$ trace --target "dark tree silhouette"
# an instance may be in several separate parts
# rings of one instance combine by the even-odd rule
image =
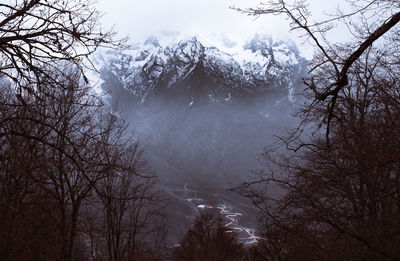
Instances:
[[[53,86],[58,83],[51,73],[58,69],[58,74],[62,73],[59,66],[60,61],[67,61],[77,67],[84,76],[85,67],[94,69],[88,58],[98,47],[105,46],[122,47],[124,41],[115,41],[111,38],[116,34],[112,31],[104,31],[99,22],[100,13],[96,10],[92,1],[66,0],[62,1],[54,0],[18,0],[0,3],[0,77],[6,76],[13,80],[20,88],[32,87],[29,83],[36,82],[38,85],[43,77],[53,79]]]
[[[76,259],[76,255],[80,250],[82,256],[86,255],[83,245],[88,241],[83,230],[84,219],[81,213],[82,206],[108,199],[125,204],[122,208],[137,215],[135,220],[133,214],[129,222],[143,222],[147,205],[143,203],[138,205],[130,203],[147,200],[151,201],[151,177],[146,174],[147,169],[137,145],[126,134],[126,124],[117,117],[84,83],[78,70],[71,67],[65,67],[63,75],[54,77],[60,84],[55,88],[43,79],[40,89],[32,89],[34,95],[26,94],[20,99],[5,80],[2,91],[0,117],[1,126],[0,131],[0,163],[2,167],[0,174],[0,198],[1,216],[0,233],[5,236],[2,241],[2,260],[13,260],[13,256],[19,254],[18,248],[33,247],[35,242],[40,245],[45,254],[46,242],[54,246],[49,259],[69,260]],[[107,192],[107,181],[112,181],[113,188],[111,194]],[[114,236],[114,227],[106,226],[107,232]],[[124,186],[128,189],[126,193],[115,189]],[[126,247],[125,238],[121,237],[121,246]],[[24,252],[29,260],[34,252]],[[136,238],[128,236],[130,242],[137,242]],[[47,236],[39,236],[49,232],[54,232]],[[35,212],[39,217],[30,215]],[[32,231],[24,234],[23,230]]]
[[[385,0],[347,0],[349,8],[345,11],[338,9],[336,14],[332,14],[330,19],[316,22],[311,22],[307,1],[271,0],[259,7],[244,9],[232,7],[239,11],[252,16],[267,15],[283,15],[290,21],[291,30],[299,30],[309,42],[314,45],[315,54],[309,66],[309,76],[302,81],[313,95],[314,101],[308,108],[321,104],[326,107],[326,114],[322,121],[326,124],[326,136],[329,141],[330,122],[336,116],[334,112],[338,99],[343,93],[344,89],[350,82],[351,69],[357,60],[361,59],[364,53],[381,39],[385,43],[379,46],[383,49],[393,48],[398,51],[398,39],[400,16],[400,8],[397,1]],[[339,24],[345,25],[348,29],[347,33],[354,37],[353,41],[342,44],[329,41],[327,35],[334,26]]]
[[[0,3],[0,215],[0,260],[81,260],[90,257],[94,260],[132,260],[134,250],[146,260],[156,259],[144,242],[140,242],[144,228],[149,226],[151,209],[147,203],[155,200],[152,188],[154,181],[145,163],[139,145],[127,133],[127,126],[102,100],[92,89],[85,74],[88,69],[95,69],[89,58],[99,47],[124,48],[125,40],[113,40],[114,31],[104,31],[99,22],[100,15],[92,1],[70,0],[17,0]],[[99,213],[104,214],[101,232],[96,218]],[[109,247],[108,252],[94,248],[95,244]],[[83,215],[82,208],[88,210]]]
[[[172,254],[172,260],[177,261],[187,261],[191,260],[196,261],[203,261],[207,260],[211,261],[215,260],[224,261],[224,260],[229,261],[242,260],[244,252],[242,245],[237,241],[236,234],[223,225],[221,220],[217,220],[211,216],[203,216],[197,217],[194,223],[194,227],[188,231],[185,237],[182,241],[179,246],[175,248]]]
[[[348,2],[356,9],[346,14],[339,10],[338,15],[327,21],[311,24],[308,19],[307,6],[303,0],[292,5],[285,0],[272,1],[265,7],[244,11],[253,15],[264,14],[287,14],[293,29],[303,30],[316,46],[316,55],[310,63],[310,74],[304,81],[308,100],[302,111],[303,122],[299,128],[279,139],[287,150],[280,154],[273,146],[265,148],[265,169],[257,172],[254,180],[245,183],[237,188],[240,193],[250,198],[260,211],[265,238],[253,251],[266,260],[278,258],[286,260],[395,260],[400,258],[399,240],[400,236],[400,164],[400,134],[399,51],[398,37],[400,16],[398,3],[394,1],[371,1],[353,0]],[[328,42],[324,36],[329,32],[331,23],[346,23],[355,36],[355,41],[344,44]],[[372,14],[375,19],[365,19]],[[302,253],[297,246],[304,246]]]

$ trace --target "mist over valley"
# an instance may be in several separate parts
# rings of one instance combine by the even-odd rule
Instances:
[[[252,207],[246,199],[227,190],[233,185],[238,184],[247,178],[252,170],[261,168],[260,158],[265,146],[274,141],[274,135],[284,135],[286,129],[296,127],[297,121],[292,115],[302,98],[297,96],[296,92],[300,91],[300,79],[305,74],[306,60],[302,58],[293,43],[276,40],[264,35],[256,35],[243,46],[234,46],[230,48],[223,44],[219,47],[205,45],[195,38],[178,39],[171,43],[162,46],[156,36],[149,38],[134,51],[126,52],[115,51],[102,53],[97,59],[101,66],[102,89],[109,95],[109,101],[134,130],[135,137],[139,139],[159,179],[159,187],[168,202],[168,215],[174,227],[175,240],[179,240],[191,223],[193,216],[199,214],[199,205],[208,204],[217,207],[222,204],[244,215],[240,219],[240,226],[251,226],[255,221]]]

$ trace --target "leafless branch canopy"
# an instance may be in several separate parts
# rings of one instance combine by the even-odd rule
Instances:
[[[273,0],[262,4],[260,7],[244,9],[232,7],[236,10],[251,16],[268,15],[281,15],[286,17],[290,22],[291,30],[299,30],[304,33],[304,36],[313,43],[316,48],[316,52],[314,57],[310,64],[310,75],[302,81],[314,95],[315,103],[321,102],[326,105],[326,135],[328,142],[331,121],[334,116],[335,107],[338,97],[345,87],[349,82],[349,70],[360,57],[379,39],[390,32],[395,30],[400,21],[400,6],[397,1],[377,0],[353,0],[347,1],[349,6],[349,12],[345,13],[339,8],[336,14],[323,21],[315,22],[310,22],[311,18],[311,14],[308,10],[307,1],[303,0],[295,1],[277,0]],[[355,38],[354,42],[345,43],[345,45],[328,41],[326,36],[329,31],[340,23],[346,25],[349,31]]]
[[[61,61],[65,61],[78,67],[83,74],[85,68],[95,69],[88,58],[100,46],[115,47],[122,47],[125,40],[113,41],[116,32],[103,30],[99,22],[100,14],[96,10],[92,1],[64,0],[14,0],[0,3],[0,76],[7,76],[21,87],[34,82],[38,84],[41,76],[52,78],[48,70],[58,70]]]

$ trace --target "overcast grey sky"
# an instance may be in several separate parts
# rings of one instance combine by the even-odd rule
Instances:
[[[187,35],[196,35],[211,38],[226,37],[233,40],[240,39],[244,41],[256,33],[266,33],[274,36],[281,37],[289,36],[299,43],[294,34],[288,34],[288,23],[283,17],[269,16],[263,15],[257,19],[242,14],[229,8],[234,5],[238,7],[253,7],[259,4],[261,0],[98,0],[98,8],[104,13],[103,22],[106,26],[115,25],[115,29],[123,35],[129,35],[133,41],[139,41],[150,35],[156,35],[166,31],[177,32]],[[344,1],[336,0],[327,1],[325,0],[309,0],[310,8],[313,14],[319,15],[325,12],[333,12],[338,3]]]

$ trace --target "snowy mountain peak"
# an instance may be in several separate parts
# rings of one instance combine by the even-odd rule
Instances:
[[[282,90],[290,94],[290,90],[304,73],[306,66],[306,60],[301,57],[295,45],[284,41],[274,41],[271,36],[257,35],[242,46],[235,44],[219,46],[213,45],[205,45],[195,37],[175,41],[166,45],[162,45],[157,37],[151,37],[147,39],[135,50],[127,52],[109,51],[98,55],[102,68],[102,77],[105,81],[103,88],[108,89],[107,82],[111,76],[126,90],[130,91],[134,96],[143,101],[146,97],[160,92],[164,93],[170,90],[175,93],[182,92],[188,94],[192,101],[194,96],[212,97],[213,100],[224,97],[241,96],[252,94],[264,93],[273,90]]]

